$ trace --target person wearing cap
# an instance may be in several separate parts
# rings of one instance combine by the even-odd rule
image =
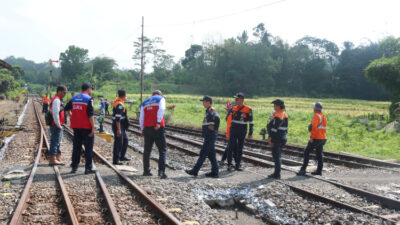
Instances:
[[[81,88],[82,92],[78,94],[71,98],[71,101],[68,102],[64,109],[70,116],[70,127],[73,128],[74,133],[73,140],[73,146],[72,161],[71,166],[72,168],[71,173],[76,173],[80,162],[80,158],[82,149],[82,144],[84,145],[85,149],[84,153],[85,157],[85,174],[94,173],[92,159],[93,155],[94,135],[95,130],[94,121],[94,109],[93,105],[94,101],[91,95],[92,91],[92,87],[90,83],[84,83]]]
[[[144,145],[143,163],[144,169],[143,176],[152,176],[150,168],[150,156],[152,148],[154,141],[159,151],[158,170],[158,175],[161,179],[165,179],[168,177],[165,173],[166,151],[165,124],[164,118],[164,114],[166,107],[165,99],[162,95],[161,90],[155,90],[150,97],[143,101],[141,105],[139,121],[140,127],[145,144]]]
[[[43,102],[42,109],[42,113],[47,113],[48,111],[49,106],[50,102],[50,97],[49,99],[48,94],[44,95],[46,96],[43,96],[42,100]]]
[[[193,176],[197,176],[199,171],[205,160],[207,157],[210,161],[212,166],[211,172],[205,174],[206,177],[219,178],[218,171],[218,165],[216,157],[215,144],[216,139],[218,134],[218,130],[220,122],[220,118],[217,112],[212,106],[212,98],[209,96],[204,96],[201,100],[205,109],[206,107],[205,115],[202,126],[202,132],[204,140],[200,153],[199,157],[193,169],[189,170],[185,170],[186,173]]]
[[[235,170],[242,171],[243,169],[241,165],[243,146],[247,131],[247,124],[249,124],[249,129],[248,138],[251,139],[253,132],[253,115],[251,107],[244,105],[244,101],[245,95],[241,91],[234,96],[236,100],[236,105],[232,109],[232,116],[229,141],[228,143],[229,147],[227,162],[228,160],[228,171],[231,171],[233,167],[232,162],[232,158],[235,154]]]
[[[126,132],[129,122],[127,115],[127,111],[125,106],[126,94],[126,90],[120,89],[118,92],[118,97],[113,101],[112,128],[114,134],[113,157],[113,165],[122,165],[121,161],[130,161],[130,158],[126,157],[126,153],[128,145],[128,138]]]
[[[284,101],[280,99],[277,99],[272,102],[274,105],[274,112],[267,126],[268,136],[268,143],[272,150],[272,154],[275,166],[274,173],[269,175],[268,178],[280,179],[281,175],[280,176],[281,168],[281,156],[282,146],[286,145],[287,139],[286,135],[288,131],[288,116],[285,110],[285,106]]]
[[[322,175],[323,163],[323,146],[325,145],[327,138],[326,139],[327,118],[322,112],[323,105],[319,102],[315,102],[317,103],[313,103],[314,113],[311,123],[309,126],[310,135],[310,139],[304,151],[304,159],[303,164],[300,170],[296,175],[306,175],[306,169],[308,165],[309,161],[309,152],[314,149],[316,150],[316,156],[318,163],[317,170],[311,173],[313,175]]]

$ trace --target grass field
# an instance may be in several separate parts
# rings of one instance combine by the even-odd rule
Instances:
[[[309,134],[307,128],[313,114],[312,109],[312,103],[316,101],[321,101],[324,105],[324,112],[327,116],[328,120],[328,128],[327,132],[328,138],[326,149],[339,152],[342,151],[365,156],[383,159],[400,159],[400,133],[392,132],[384,132],[380,127],[387,122],[389,102],[366,101],[360,100],[338,99],[285,98],[281,98],[285,101],[287,112],[289,116],[289,124],[288,143],[300,145],[307,145]],[[168,111],[169,122],[174,124],[200,128],[204,114],[204,109],[199,99],[203,96],[187,95],[166,95],[167,106],[172,105],[176,106],[174,111]],[[245,99],[245,104],[252,107],[254,115],[254,139],[261,139],[260,130],[265,127],[272,112],[273,108],[270,103],[275,97],[257,98]],[[233,98],[219,97],[214,97],[213,105],[219,113],[222,119],[220,133],[225,133],[226,129],[225,114],[224,106],[227,101],[233,101]],[[139,95],[135,95],[129,94],[127,98],[136,100],[129,113],[131,116],[135,116],[135,112],[138,107]],[[115,94],[108,94],[104,95],[110,102],[115,98]],[[369,118],[369,124],[361,123],[360,119]],[[150,95],[146,94],[143,98],[147,98]],[[96,93],[95,94],[100,95],[103,93]]]

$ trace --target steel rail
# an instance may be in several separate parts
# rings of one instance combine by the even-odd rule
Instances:
[[[182,223],[167,210],[160,204],[146,193],[140,186],[135,183],[128,177],[120,171],[111,163],[104,157],[99,153],[97,151],[93,150],[94,155],[97,157],[105,164],[117,173],[117,175],[121,177],[134,191],[136,193],[160,215],[164,218],[167,224],[182,225]],[[68,128],[64,129],[72,136],[73,136],[73,132]]]
[[[22,224],[22,218],[23,218],[22,214],[26,207],[27,202],[30,196],[30,191],[36,171],[44,149],[49,147],[45,133],[34,101],[32,101],[32,106],[33,106],[38,123],[40,126],[40,139],[39,143],[37,147],[37,153],[30,175],[20,198],[17,206],[9,223],[11,225]],[[73,208],[71,204],[67,193],[63,189],[64,185],[62,179],[58,179],[59,173],[58,176],[56,171],[59,168],[55,168],[55,172],[60,186],[62,191],[63,197],[64,202],[65,202],[71,224],[75,225],[79,224],[75,213]]]
[[[325,182],[332,184],[336,186],[344,189],[351,193],[364,197],[369,201],[376,202],[388,208],[400,210],[400,201],[378,194],[374,193],[361,189],[353,187],[349,185],[344,184],[334,181],[320,177],[311,175],[306,173],[306,176],[312,178]],[[255,157],[251,157],[243,155],[243,160],[256,164],[267,167],[274,167],[274,163],[265,161]],[[171,147],[177,148],[179,150],[184,151],[188,153],[198,155],[199,152],[187,149],[167,142],[167,144]],[[201,143],[197,142],[193,142],[187,139],[179,138],[186,143],[191,143],[196,146],[201,146]],[[282,170],[290,171],[294,173],[298,172],[287,166],[282,166]],[[140,132],[129,128],[128,131],[137,135],[140,135]],[[216,147],[216,151],[221,153],[225,150]]]

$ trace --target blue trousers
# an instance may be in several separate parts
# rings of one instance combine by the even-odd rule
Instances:
[[[209,130],[207,131],[203,131],[204,140],[200,153],[199,157],[192,171],[197,174],[200,169],[202,166],[206,158],[210,160],[212,167],[212,171],[210,171],[214,174],[218,174],[218,165],[216,157],[215,144],[216,139],[218,132],[217,130],[213,131]]]
[[[229,145],[228,157],[227,158],[228,165],[232,165],[232,160],[233,154],[235,157],[235,166],[238,167],[240,166],[242,158],[243,146],[247,131],[247,126],[245,129],[241,128],[235,128],[231,127],[230,133],[230,137],[228,145]]]
[[[63,133],[63,129],[59,130],[56,125],[51,125],[50,128],[50,144],[49,155],[56,155],[57,153],[61,153],[60,149],[60,145],[62,138]]]
[[[84,156],[85,154],[85,168],[88,169],[92,168],[93,147],[94,143],[94,134],[92,137],[88,137],[92,130],[88,129],[78,129],[74,128],[73,146],[72,161],[71,166],[72,168],[76,168],[79,166],[81,153],[82,149],[82,145],[84,145],[85,149]]]
[[[119,137],[117,137],[117,128],[115,123],[113,123],[112,127],[114,135],[113,157],[113,163],[117,163],[118,162],[123,158],[124,158],[127,150],[128,144],[128,139],[124,126],[120,125],[121,131],[121,136]]]
[[[307,167],[309,162],[309,154],[311,150],[315,149],[316,151],[316,156],[318,163],[317,170],[318,172],[322,172],[323,166],[323,146],[325,145],[326,141],[326,139],[314,139],[312,144],[310,141],[304,151],[304,159],[303,164],[301,169],[305,171]]]

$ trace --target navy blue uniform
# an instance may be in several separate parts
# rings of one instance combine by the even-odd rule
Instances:
[[[281,156],[282,146],[286,144],[287,140],[286,133],[287,135],[288,129],[288,116],[285,111],[281,110],[282,111],[275,112],[273,116],[267,126],[267,130],[272,143],[273,143],[272,150],[272,154],[274,161],[275,166],[274,175],[279,176],[280,176],[281,168]]]
[[[94,140],[94,136],[88,137],[92,130],[90,128],[89,118],[94,115],[93,101],[92,97],[86,94],[81,93],[73,97],[67,104],[64,109],[66,111],[72,110],[72,115],[70,123],[74,131],[73,144],[73,150],[71,167],[76,169],[79,165],[82,147],[82,143],[85,148],[84,156],[85,154],[85,168],[90,170],[93,166],[92,164],[93,150]],[[78,109],[82,109],[82,112],[74,111]]]
[[[128,138],[126,132],[126,128],[128,128],[124,125],[127,124],[126,120],[128,119],[127,114],[126,108],[121,104],[116,104],[116,105],[113,109],[112,120],[113,118],[112,128],[114,135],[113,157],[113,163],[115,164],[119,162],[121,160],[125,158],[126,150],[127,152],[128,142]],[[116,123],[119,122],[120,124],[121,136],[117,138],[117,128]]]
[[[204,138],[203,146],[202,146],[199,157],[192,171],[196,175],[207,157],[209,159],[212,165],[212,169],[211,173],[218,176],[218,166],[216,157],[215,144],[216,138],[218,134],[218,130],[220,122],[220,118],[218,114],[213,107],[209,106],[206,110],[205,115],[203,122],[202,129],[202,134]],[[214,128],[212,131],[208,126],[213,126]]]

